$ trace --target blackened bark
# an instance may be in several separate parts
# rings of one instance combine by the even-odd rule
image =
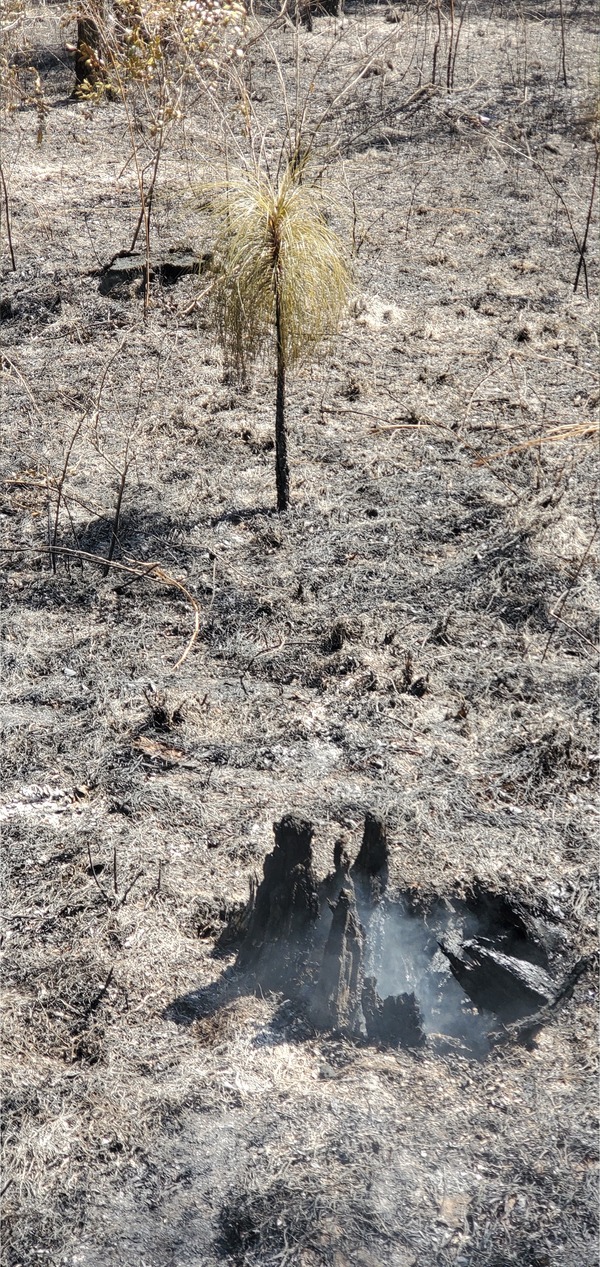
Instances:
[[[541,1007],[551,1004],[557,993],[556,986],[542,967],[500,952],[475,938],[461,943],[459,939],[444,938],[439,941],[440,947],[448,959],[453,974],[476,1007],[493,1012],[505,1021],[511,1022],[535,1012]]]
[[[412,1048],[423,1046],[426,1041],[423,1026],[423,1018],[414,993],[406,993],[395,996],[389,996],[383,1001],[376,990],[376,977],[366,977],[362,994],[362,1004],[368,1039],[373,1042],[378,1042],[387,1046]]]
[[[351,1033],[357,1032],[360,1025],[364,937],[358,918],[353,887],[349,881],[347,887],[343,888],[333,911],[333,920],[325,948],[322,966],[312,1010],[314,1022],[320,1027]]]
[[[263,879],[258,888],[248,923],[248,928],[238,954],[238,967],[253,970],[260,985],[267,989],[287,989],[295,986],[298,972],[302,970],[313,925],[319,915],[319,900],[316,878],[312,866],[312,838],[315,830],[307,821],[288,815],[274,825],[275,847],[265,860],[263,867]]]
[[[283,341],[282,319],[279,295],[276,295],[276,325],[277,359],[276,411],[275,434],[276,480],[277,498],[277,508],[280,513],[288,509],[289,503],[289,470],[287,456],[287,438],[285,418],[285,351]]]

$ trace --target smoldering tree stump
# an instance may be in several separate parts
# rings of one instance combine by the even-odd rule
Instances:
[[[341,891],[333,910],[332,926],[325,946],[322,965],[312,1009],[312,1018],[317,1027],[353,1033],[360,1028],[364,936],[358,917],[353,887],[349,881]]]
[[[415,1048],[423,1046],[426,1040],[423,1025],[423,1017],[414,993],[405,993],[395,996],[388,996],[383,1001],[376,990],[376,977],[366,977],[362,993],[362,1006],[368,1038],[372,1041],[395,1047]]]
[[[275,847],[263,864],[263,878],[243,910],[237,910],[220,940],[223,945],[236,941],[239,948],[237,966],[266,990],[283,991],[288,999],[297,1002],[316,1028],[359,1038],[392,1047],[421,1048],[426,1042],[424,1016],[414,993],[391,994],[381,999],[373,969],[392,984],[397,977],[396,948],[401,947],[408,914],[405,903],[385,894],[389,860],[385,826],[374,813],[366,816],[361,849],[352,867],[344,839],[336,839],[333,852],[334,869],[318,884],[313,867],[311,823],[290,814],[274,825]],[[527,925],[510,913],[508,941],[504,918],[495,945],[490,934],[495,931],[486,906],[486,934],[467,939],[451,925],[437,941],[459,983],[478,1009],[495,1013],[507,1028],[527,1017],[526,1034],[545,1021],[571,987],[569,977],[560,986],[537,960],[548,957],[535,927],[531,934]],[[408,955],[426,955],[430,967],[432,938],[428,935],[415,949],[410,929],[406,929]],[[435,987],[442,1010],[447,1000],[445,981]],[[514,943],[529,954],[524,958],[506,952]],[[368,955],[369,975],[365,976],[365,951]],[[476,1046],[482,1035],[475,1033]]]
[[[311,823],[291,815],[286,815],[274,826],[275,848],[263,863],[263,879],[256,892],[253,908],[249,914],[247,931],[238,953],[238,967],[255,971],[257,981],[265,988],[275,990],[293,985],[297,975],[304,962],[312,928],[319,915],[319,899],[317,883],[312,864],[312,841],[314,830]]]

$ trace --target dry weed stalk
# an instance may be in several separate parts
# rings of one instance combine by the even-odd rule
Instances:
[[[2,165],[0,162],[0,183],[2,187],[6,232],[12,271],[16,271],[16,263],[12,238],[11,225],[10,204],[8,190]]]
[[[475,462],[476,466],[486,465],[490,462],[545,443],[562,443],[570,440],[591,438],[600,433],[600,424],[597,420],[561,426],[546,434],[531,438],[512,446],[494,453],[486,457],[479,457]]]

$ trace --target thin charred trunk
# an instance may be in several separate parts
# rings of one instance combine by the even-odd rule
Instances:
[[[285,418],[285,355],[280,297],[276,292],[275,304],[277,352],[276,412],[275,429],[275,444],[277,507],[278,512],[286,511],[289,505],[289,471],[287,455],[287,436]]]

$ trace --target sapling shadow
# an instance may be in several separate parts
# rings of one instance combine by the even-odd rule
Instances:
[[[139,384],[135,412],[132,422],[126,424],[124,419],[120,418],[119,435],[125,437],[120,452],[115,456],[109,451],[107,430],[101,430],[99,411],[96,411],[93,428],[90,438],[91,446],[103,460],[116,477],[116,497],[110,532],[110,538],[103,575],[107,577],[119,540],[119,531],[125,490],[130,470],[136,459],[134,444],[142,429],[140,415],[144,385],[142,379]]]

